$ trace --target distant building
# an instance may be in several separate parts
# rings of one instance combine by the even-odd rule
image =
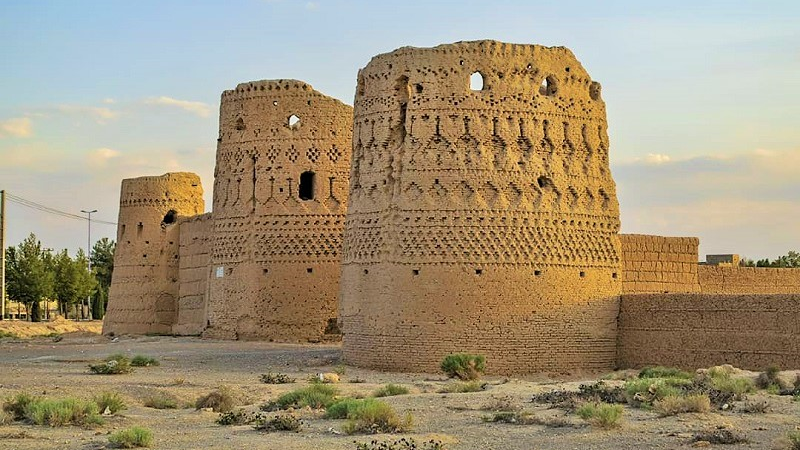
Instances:
[[[740,255],[736,254],[717,254],[713,255],[706,255],[706,264],[716,266],[739,266],[740,262]]]

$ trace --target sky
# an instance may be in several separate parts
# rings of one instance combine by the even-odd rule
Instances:
[[[117,221],[120,182],[124,178],[187,170],[201,175],[208,210],[211,204],[220,92],[250,80],[289,78],[305,80],[320,91],[352,105],[357,73],[373,56],[404,46],[431,46],[463,40],[489,39],[570,47],[594,80],[602,83],[609,124],[611,164],[621,206],[622,232],[700,237],[700,253],[738,253],[752,258],[775,257],[800,248],[800,1],[549,1],[403,1],[195,0],[79,1],[5,0],[0,7],[0,190],[73,214],[96,208],[95,219]],[[76,250],[86,245],[88,224],[8,203],[8,245],[15,245],[33,231],[48,248]],[[116,236],[115,226],[95,224],[91,239]]]

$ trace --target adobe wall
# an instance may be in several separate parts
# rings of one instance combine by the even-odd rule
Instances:
[[[650,365],[674,366],[692,370],[698,368],[727,363],[744,369],[760,370],[770,365],[791,368],[800,367],[800,290],[791,294],[655,294],[623,295],[621,303],[619,322],[619,357],[618,364],[620,368],[638,368]]]
[[[342,238],[348,195],[348,181],[352,136],[352,107],[320,93],[304,82],[295,80],[268,80],[240,84],[234,90],[226,91],[221,96],[220,124],[215,175],[211,265],[206,336],[231,339],[258,339],[280,341],[315,341],[340,337],[336,326]],[[292,123],[291,116],[299,117],[299,123]]]
[[[206,304],[209,278],[211,274],[210,255],[212,223],[211,212],[184,219],[180,221],[179,271],[179,294],[177,304],[176,318],[173,328],[173,334],[182,335],[199,335],[204,329],[206,325]]]
[[[698,253],[699,239],[692,237],[668,237],[651,235],[631,234],[620,234],[623,266],[622,277],[622,294],[647,293],[682,292],[700,292],[698,277]]]
[[[710,294],[770,294],[777,293],[800,294],[800,269],[784,268],[740,267],[708,266],[698,266],[698,274],[702,292]]]
[[[466,351],[489,355],[489,373],[527,373],[540,371],[609,370],[616,360],[616,322],[621,282],[619,215],[615,184],[609,171],[606,114],[599,87],[567,48],[479,41],[424,48],[407,47],[376,57],[359,72],[354,115],[353,159],[342,271],[341,312],[344,357],[349,364],[389,370],[434,371],[447,353]],[[472,92],[469,81],[473,71],[483,75],[484,89]]]
[[[122,180],[116,249],[108,306],[103,324],[103,334],[126,334],[171,333],[176,317],[177,300],[179,295],[179,270],[180,218],[201,214],[204,208],[203,193],[199,177],[191,173],[168,173],[162,176],[144,177]]]

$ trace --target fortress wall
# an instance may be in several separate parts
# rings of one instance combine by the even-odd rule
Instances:
[[[605,108],[599,88],[567,48],[476,41],[422,48],[407,47],[376,57],[359,72],[354,115],[353,155],[342,274],[341,314],[344,358],[351,364],[389,370],[437,371],[440,360],[450,352],[470,351],[490,355],[488,369],[492,373],[529,373],[539,371],[608,370],[615,364],[616,320],[621,283],[619,216],[616,188],[608,168],[608,142]],[[471,90],[470,77],[477,72],[483,79],[482,89]]]
[[[779,293],[794,294],[800,294],[800,269],[790,268],[731,267],[711,266],[698,266],[698,272],[701,291],[708,294],[775,294]]]
[[[676,292],[698,292],[700,288],[698,280],[698,251],[699,239],[692,237],[670,237],[634,234],[620,234],[623,264],[622,279],[622,289],[624,294]]]
[[[177,309],[176,320],[173,326],[173,334],[182,335],[198,335],[203,331],[206,325],[206,301],[211,268],[210,263],[210,251],[212,224],[211,212],[181,220],[180,225],[179,270],[179,295],[177,303]]]
[[[336,327],[342,239],[348,196],[348,176],[352,139],[352,107],[320,93],[304,82],[295,80],[271,80],[244,83],[222,94],[214,192],[211,268],[206,336],[231,339],[256,339],[280,341],[317,341],[340,338]]]
[[[198,176],[190,173],[169,173],[161,176],[126,179],[122,181],[117,236],[117,245],[114,258],[114,270],[110,287],[108,308],[103,323],[103,333],[125,334],[170,333],[175,322],[179,292],[179,266],[180,218],[202,214],[204,207],[202,187]]]
[[[721,364],[729,364],[751,370],[760,370],[770,365],[785,367],[800,367],[800,295],[796,292],[792,294],[655,294],[623,295],[620,306],[618,364],[619,368],[638,368],[649,365],[675,366],[687,369],[693,369]]]

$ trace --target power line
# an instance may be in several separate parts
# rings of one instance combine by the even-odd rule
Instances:
[[[6,192],[6,198],[11,202],[42,212],[70,219],[76,220],[87,221],[87,217],[63,211],[40,204]],[[116,226],[118,223],[94,219],[91,222],[102,224]]]

